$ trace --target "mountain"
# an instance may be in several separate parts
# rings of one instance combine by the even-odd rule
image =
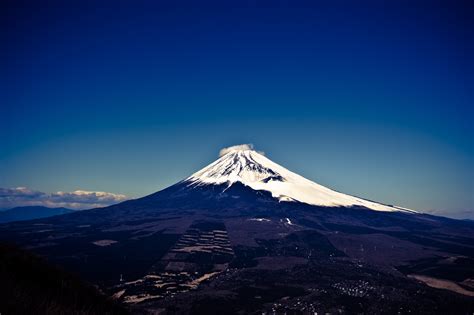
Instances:
[[[285,313],[304,314],[323,313],[354,314],[471,314],[474,310],[474,223],[434,216],[337,192],[306,179],[278,165],[256,151],[236,149],[228,151],[215,162],[170,187],[144,197],[104,208],[89,210],[27,222],[15,222],[0,226],[0,241],[13,242],[38,254],[94,283],[136,313],[189,314],[238,314]]]
[[[22,207],[16,207],[8,210],[0,211],[0,223],[10,222],[15,221],[32,220],[33,219],[44,218],[73,212],[74,210],[69,209],[65,208],[52,208],[41,206],[26,206]]]

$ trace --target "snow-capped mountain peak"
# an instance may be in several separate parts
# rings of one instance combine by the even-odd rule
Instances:
[[[272,196],[281,201],[297,201],[313,205],[334,207],[339,206],[353,207],[354,206],[360,206],[379,211],[397,211],[412,212],[412,210],[394,206],[389,206],[338,192],[318,184],[290,171],[283,167],[273,162],[262,154],[248,147],[240,145],[229,149],[219,159],[197,172],[193,174],[185,180],[190,186],[213,185],[218,185],[225,184],[229,186],[237,182],[239,182],[255,190],[262,190],[271,192]]]
[[[271,168],[272,165],[266,165],[263,155],[260,154],[252,150],[237,150],[229,152],[213,163],[192,175],[189,179],[194,179],[200,182],[210,184],[220,184],[227,183],[231,184],[238,181],[247,184],[262,181],[267,181],[274,177],[278,176],[278,173]]]

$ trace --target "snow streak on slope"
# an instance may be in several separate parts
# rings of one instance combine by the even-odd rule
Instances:
[[[281,201],[297,201],[313,205],[334,207],[335,206],[360,206],[379,211],[392,211],[415,212],[411,210],[399,207],[386,205],[344,194],[330,189],[309,180],[280,166],[257,152],[252,150],[242,150],[231,150],[214,162],[201,170],[195,173],[184,181],[194,185],[213,185],[228,184],[230,187],[234,182],[239,182],[255,190],[263,190],[271,192],[272,196]]]

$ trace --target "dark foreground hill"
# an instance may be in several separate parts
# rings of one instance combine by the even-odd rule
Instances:
[[[4,244],[0,244],[0,314],[128,314],[125,309],[101,293],[94,287],[65,271],[49,264],[43,259],[26,251]]]

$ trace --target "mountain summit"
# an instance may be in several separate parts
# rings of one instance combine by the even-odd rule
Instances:
[[[188,177],[185,181],[189,186],[222,185],[229,187],[238,182],[254,190],[270,192],[273,197],[286,202],[296,201],[318,206],[335,207],[362,207],[379,211],[392,211],[415,212],[411,210],[395,206],[390,206],[341,193],[330,189],[307,179],[275,163],[249,146],[245,145],[238,145],[227,149],[219,159]]]

